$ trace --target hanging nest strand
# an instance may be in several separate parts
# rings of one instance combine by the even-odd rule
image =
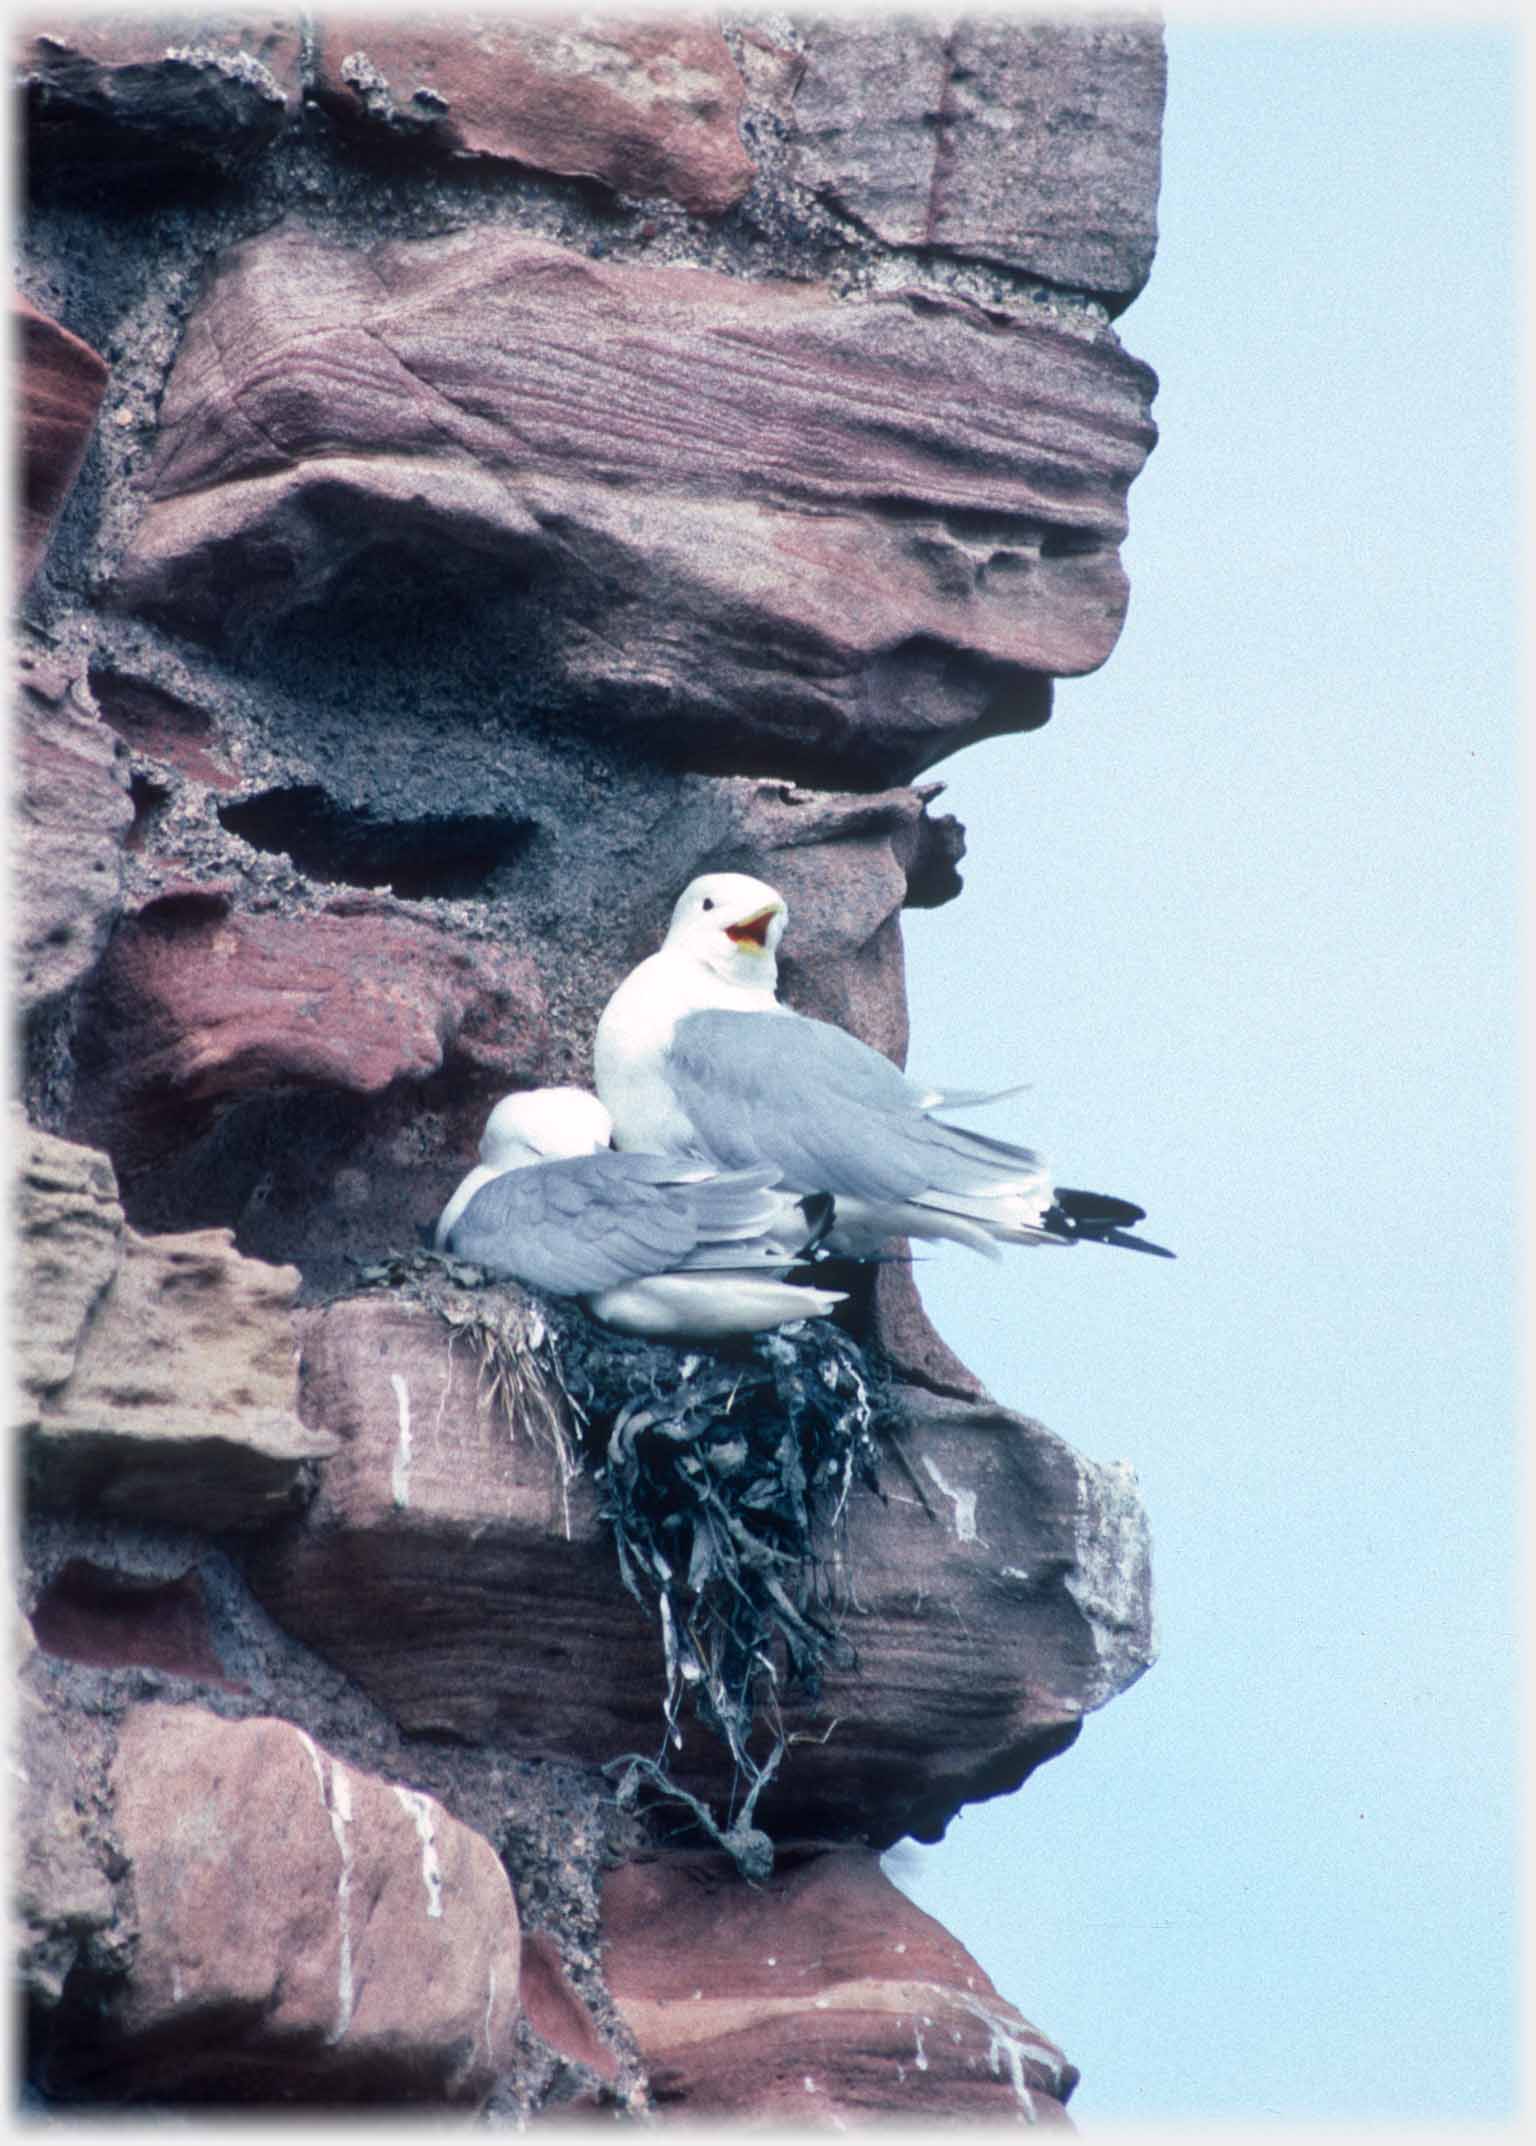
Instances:
[[[755,1878],[772,1869],[772,1845],[752,1824],[753,1811],[788,1750],[780,1700],[795,1691],[817,1698],[825,1666],[852,1664],[853,1652],[837,1621],[842,1596],[852,1597],[846,1549],[846,1507],[856,1481],[878,1492],[876,1429],[884,1413],[883,1393],[859,1347],[835,1326],[819,1320],[745,1339],[727,1350],[691,1352],[619,1339],[561,1319],[555,1339],[565,1384],[604,1447],[596,1478],[625,1586],[659,1623],[664,1657],[663,1731],[657,1757],[631,1753],[610,1763],[621,1802],[634,1804],[642,1787],[681,1806]],[[734,1764],[727,1824],[672,1779],[669,1763],[689,1711],[726,1744]]]

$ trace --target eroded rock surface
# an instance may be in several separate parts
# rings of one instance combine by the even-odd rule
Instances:
[[[43,559],[59,510],[78,476],[107,385],[109,367],[96,351],[26,299],[12,300],[11,329],[19,348],[19,450],[21,497],[18,562],[22,587],[29,583]]]
[[[52,176],[82,179],[104,167],[130,173],[236,163],[269,146],[299,102],[301,33],[298,15],[237,10],[215,15],[126,13],[48,17],[37,10],[16,39],[15,65],[27,102],[29,156]]]
[[[114,738],[92,710],[69,667],[37,650],[18,653],[20,688],[12,733],[17,769],[11,825],[15,843],[11,888],[16,926],[13,959],[17,1010],[25,1018],[58,1005],[96,965],[120,908],[124,843],[133,816],[124,758]]]
[[[11,1755],[15,1785],[12,1813],[13,1931],[20,1995],[46,2018],[60,2003],[71,1973],[120,1971],[132,1950],[119,1923],[116,1896],[92,1834],[82,1767],[72,1744],[92,1740],[93,1730],[54,1710],[23,1683],[18,1688],[12,1722]],[[22,1627],[16,1665],[21,1668],[34,1647],[30,1628]]]
[[[318,605],[388,546],[460,560],[473,578],[474,630],[502,640],[568,722],[622,724],[645,750],[702,763],[814,768],[862,780],[905,780],[960,743],[1044,720],[1047,676],[1089,671],[1108,656],[1124,614],[1125,491],[1151,446],[1150,377],[1105,330],[990,310],[930,291],[836,301],[826,289],[677,269],[612,266],[517,233],[483,230],[357,255],[289,228],[227,254],[188,332],[166,395],[146,514],[123,564],[118,595],[126,606],[230,647]]]
[[[493,946],[469,947],[385,898],[338,897],[316,914],[289,918],[235,913],[219,896],[188,892],[151,903],[118,932],[93,986],[91,1067],[99,1056],[117,1073],[104,1106],[119,1145],[134,1159],[135,1134],[185,1141],[200,1106],[289,1089],[322,1089],[365,1096],[438,1072],[451,1054],[483,1064],[492,1082],[508,1088],[537,1061],[543,1006],[530,962]]]
[[[607,1973],[622,2013],[645,2058],[657,2100],[666,2112],[691,2119],[750,2119],[829,2130],[889,2117],[924,2127],[935,2122],[1060,2122],[1078,2075],[1062,2053],[1000,1996],[978,1965],[942,1927],[898,1893],[867,1851],[791,1851],[762,1886],[745,1887],[725,1857],[683,1852],[630,1863],[611,1874],[603,1891]]]
[[[752,181],[753,167],[740,138],[743,86],[718,28],[699,17],[516,19],[493,15],[456,16],[428,22],[385,16],[327,14],[320,31],[317,94],[342,124],[392,144],[464,158],[506,161],[565,176],[597,180],[628,196],[666,195],[697,214],[720,214],[740,199]]]
[[[812,20],[804,28],[804,53],[790,116],[791,169],[801,179],[892,245],[936,250],[1007,265],[1069,289],[1092,291],[1116,313],[1145,285],[1155,248],[1165,65],[1160,20],[1147,15],[1051,21],[929,13],[892,20],[873,14]]]

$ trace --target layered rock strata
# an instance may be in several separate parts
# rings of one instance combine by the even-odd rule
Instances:
[[[785,998],[904,1059],[901,911],[954,898],[964,837],[921,774],[968,741],[1045,722],[1054,680],[1105,661],[1124,617],[1126,495],[1152,444],[1152,378],[1108,325],[1146,280],[1154,243],[1162,42],[1151,20],[422,17],[33,18],[13,45],[24,130],[22,624],[17,637],[20,1383],[23,1484],[18,1933],[36,2106],[413,2106],[527,2119],[581,2111],[843,2125],[885,2115],[1060,2120],[1073,2067],[878,1870],[878,1851],[1024,1781],[1151,1660],[1147,1529],[1128,1467],[1095,1464],[991,1398],[932,1330],[902,1264],[857,1280],[847,1315],[885,1412],[879,1489],[855,1488],[826,1572],[847,1649],[815,1694],[785,1691],[783,1762],[753,1811],[776,1859],[761,1885],[679,1835],[688,1809],[618,1799],[611,1763],[659,1747],[665,1661],[655,1625],[621,1585],[588,1454],[535,1301],[400,1280],[501,1092],[589,1075],[595,1016],[697,871],[750,870],[788,895]],[[723,1744],[690,1715],[670,1760],[677,1789],[724,1814],[734,1792]],[[488,1319],[521,1339],[517,1378],[483,1348]]]
[[[790,1853],[762,1887],[743,1888],[726,1858],[697,1854],[631,1861],[608,1877],[603,1896],[608,1982],[645,2059],[659,2105],[692,2118],[766,2118],[789,2127],[840,2128],[878,2116],[895,2116],[913,2125],[1013,2118],[1032,2124],[1061,2122],[1077,2075],[1062,2053],[1012,2007],[947,1932],[898,1893],[867,1852],[834,1849]]]

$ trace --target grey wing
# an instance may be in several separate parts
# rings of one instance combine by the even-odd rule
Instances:
[[[879,1053],[835,1026],[792,1014],[757,1014],[710,1010],[688,1015],[678,1022],[666,1061],[667,1077],[696,1134],[702,1156],[727,1168],[773,1163],[786,1187],[800,1193],[827,1191],[858,1199],[891,1202],[933,1190],[972,1194],[1041,1169],[1033,1151],[943,1124],[922,1109],[926,1094]]]
[[[701,1234],[692,1188],[676,1159],[602,1152],[508,1170],[477,1191],[449,1233],[447,1250],[490,1271],[558,1295],[584,1294],[669,1270],[697,1246]]]

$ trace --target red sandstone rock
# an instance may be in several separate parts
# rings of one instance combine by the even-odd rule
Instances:
[[[27,101],[27,155],[66,177],[88,177],[115,166],[133,169],[238,160],[270,144],[299,102],[301,33],[296,15],[233,11],[215,15],[87,14],[71,10],[57,19],[35,18],[16,38],[15,69]]]
[[[342,1441],[302,1525],[251,1547],[247,1568],[259,1597],[286,1628],[348,1671],[408,1732],[499,1742],[529,1756],[599,1762],[657,1746],[664,1678],[655,1625],[623,1589],[587,1477],[563,1485],[552,1450],[517,1413],[509,1423],[494,1406],[471,1332],[382,1292],[300,1313],[302,1415]],[[847,1562],[856,1599],[843,1615],[859,1666],[827,1673],[821,1703],[785,1707],[795,1742],[758,1814],[772,1832],[864,1836],[883,1846],[908,1831],[933,1839],[962,1802],[1007,1791],[1075,1737],[1082,1716],[1134,1680],[1151,1658],[1145,1526],[1129,1469],[1088,1464],[1039,1426],[1001,1409],[911,1393],[911,1422],[881,1466],[888,1503],[860,1491],[851,1504]],[[718,1800],[729,1785],[724,1747],[694,1726],[675,1765],[679,1780]]]
[[[18,1010],[26,1014],[57,1003],[89,973],[105,946],[121,902],[123,849],[132,814],[124,753],[91,710],[69,666],[25,649],[17,657],[21,678],[13,736],[18,776],[12,825],[16,843],[12,882],[16,922],[13,961]]]
[[[521,2001],[529,2025],[552,2050],[611,2082],[618,2077],[619,2065],[615,2053],[601,2037],[587,2007],[567,1975],[556,1944],[548,1934],[538,1931],[525,1931],[522,1944]]]
[[[197,1107],[287,1089],[318,1089],[374,1097],[398,1081],[419,1081],[453,1059],[508,1087],[525,1075],[543,1034],[544,1001],[530,961],[515,951],[457,938],[386,898],[338,895],[317,915],[239,914],[224,897],[187,895],[155,901],[120,928],[92,988],[82,1060],[85,1076],[80,1127],[105,1140],[121,1168],[189,1137]]]
[[[147,513],[122,561],[119,600],[193,633],[243,635],[323,598],[366,546],[428,547],[435,556],[501,559],[538,609],[551,678],[575,709],[590,708],[675,764],[802,767],[900,780],[971,739],[1044,721],[1051,674],[1078,674],[1105,660],[1123,619],[1125,494],[1151,443],[1150,376],[1105,329],[915,292],[837,301],[822,287],[597,263],[540,240],[486,227],[439,240],[346,253],[289,228],[227,253],[188,329],[166,397]]]
[[[146,1667],[232,1690],[244,1688],[225,1676],[212,1633],[202,1581],[194,1566],[169,1579],[149,1579],[117,1571],[86,1558],[69,1559],[42,1591],[31,1615],[38,1646],[50,1656],[99,1668]]]
[[[19,410],[17,438],[21,485],[18,556],[19,583],[25,589],[41,564],[59,511],[78,477],[105,391],[110,369],[90,346],[22,298],[12,300],[12,332],[19,345],[17,379]]]
[[[982,1381],[951,1350],[929,1321],[911,1265],[911,1245],[899,1239],[888,1250],[886,1262],[875,1270],[870,1286],[870,1332],[905,1382],[970,1401],[990,1402],[992,1398]]]
[[[240,777],[225,763],[210,712],[150,682],[117,672],[108,664],[98,664],[91,669],[91,688],[105,724],[139,756],[158,761],[194,781],[225,793],[240,788]]]
[[[913,882],[935,850],[945,850],[953,823],[928,820],[924,795],[908,788],[854,797],[806,789],[791,783],[736,780],[726,792],[735,822],[731,837],[679,873],[677,890],[700,871],[731,868],[763,879],[785,896],[790,920],[780,961],[783,995],[797,1010],[847,1028],[900,1063],[906,1058],[908,1027],[899,919]],[[667,912],[658,910],[641,953],[653,952],[665,933]]]
[[[317,95],[342,121],[402,140],[417,139],[456,156],[513,162],[555,174],[593,178],[628,196],[667,195],[698,214],[720,214],[745,195],[755,174],[738,132],[744,90],[718,27],[700,18],[605,18],[586,15],[544,20],[471,15],[425,21],[364,15],[321,18]]]
[[[424,1794],[355,1770],[289,1723],[266,1718],[231,1723],[199,1708],[154,1704],[135,1708],[124,1725],[113,1770],[115,1829],[130,1865],[139,1936],[129,1976],[105,1997],[95,2034],[78,2027],[73,2046],[56,2054],[56,2089],[109,2100],[232,2100],[480,2104],[511,2062],[519,1976],[519,1925],[509,1884],[490,1844]]]
[[[1155,249],[1165,65],[1160,22],[1150,16],[1047,22],[989,16],[889,19],[873,16],[820,19],[809,24],[790,117],[790,170],[888,243],[1000,263],[1066,288],[1096,293],[1118,312],[1145,285]]]
[[[606,1979],[645,2062],[659,2112],[688,2119],[731,2118],[823,2129],[888,2117],[926,2126],[939,2120],[1065,2122],[1064,2107],[1078,2072],[996,1989],[960,1944],[891,1885],[867,1851],[789,1853],[762,1886],[747,1886],[723,1855],[673,1854],[626,1865],[608,1876],[603,1898]]]

